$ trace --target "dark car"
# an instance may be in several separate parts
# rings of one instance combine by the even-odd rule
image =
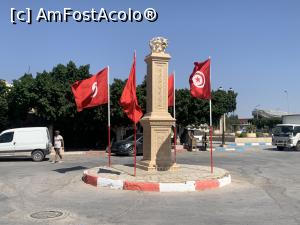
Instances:
[[[130,136],[124,140],[118,141],[113,143],[111,147],[111,153],[115,153],[117,155],[127,155],[131,156],[134,155],[134,136],[132,135]],[[136,147],[137,155],[139,154],[143,154],[143,134],[137,134],[136,137]]]

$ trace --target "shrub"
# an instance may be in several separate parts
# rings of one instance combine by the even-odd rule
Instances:
[[[247,136],[246,133],[242,133],[238,136],[241,138],[243,138]]]

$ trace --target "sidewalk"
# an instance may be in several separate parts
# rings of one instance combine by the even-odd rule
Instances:
[[[221,146],[222,143],[214,140],[212,150],[215,151],[225,152],[226,151],[235,151],[242,152],[250,148],[251,147],[261,147],[272,146],[272,143],[266,142],[252,143],[240,143],[230,142],[226,142],[224,146]],[[209,143],[205,151],[210,151],[210,147]],[[200,148],[196,148],[191,151],[198,151],[199,149]]]
[[[91,150],[89,151],[63,151],[62,154],[64,156],[80,155],[95,156],[106,156],[106,154],[105,150],[101,150],[97,151],[95,150]],[[50,155],[53,156],[55,155],[54,151],[51,151]]]
[[[261,147],[272,146],[272,143],[266,142],[261,142],[257,143],[253,142],[249,143],[248,142],[244,143],[236,143],[230,142],[232,143],[225,143],[225,145],[221,147],[220,145],[214,146],[213,149],[215,151],[236,151],[241,152],[246,150],[251,147]]]

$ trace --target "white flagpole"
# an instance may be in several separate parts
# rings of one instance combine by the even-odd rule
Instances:
[[[211,173],[213,173],[213,156],[212,151],[213,153],[212,148],[212,106],[211,97],[209,101],[210,115],[210,159],[211,169]],[[211,77],[211,58],[209,55],[210,63],[210,93],[211,91],[212,82]]]
[[[175,70],[173,73],[174,78],[173,83],[173,116],[175,120],[174,127],[174,138],[173,136],[174,140],[174,161],[176,164],[176,156],[177,152],[175,151],[177,151],[176,147],[177,137],[176,120],[176,113],[175,98],[175,83],[176,85],[175,79],[176,75],[175,77]]]
[[[134,121],[134,176],[136,176],[136,152],[137,154],[136,149],[136,124]],[[135,69],[134,73],[135,75],[135,79],[136,77],[136,50],[134,50],[134,58],[135,66],[134,70]],[[134,84],[136,87],[136,83]],[[134,81],[136,82],[136,80]]]
[[[110,135],[110,81],[109,83],[110,73],[109,66],[107,66],[108,70],[108,75],[107,80],[108,90],[107,88],[108,92],[108,155],[109,153],[108,157],[109,162],[108,163],[110,168],[111,164],[111,150]]]

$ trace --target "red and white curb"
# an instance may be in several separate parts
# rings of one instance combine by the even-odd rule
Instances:
[[[230,174],[225,175],[223,178],[192,181],[188,181],[181,183],[167,183],[145,182],[127,181],[121,180],[117,180],[99,177],[88,174],[88,169],[84,173],[82,180],[86,183],[98,187],[104,187],[119,190],[147,191],[158,192],[188,192],[199,191],[209,189],[218,188],[222,187],[231,183],[231,178]]]

